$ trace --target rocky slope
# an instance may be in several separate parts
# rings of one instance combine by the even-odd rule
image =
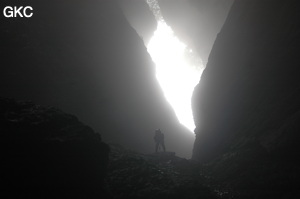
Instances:
[[[105,179],[105,184],[104,189],[107,197],[117,199],[134,198],[132,199],[171,198],[178,199],[182,198],[193,199],[201,198],[206,199],[228,199],[234,197],[235,193],[221,184],[217,183],[212,177],[207,175],[207,169],[205,166],[193,161],[177,157],[173,152],[166,152],[147,154],[143,154],[132,151],[118,145],[110,145],[111,150],[107,176]]]
[[[207,66],[194,93],[193,100],[193,107],[196,126],[196,139],[193,154],[193,158],[203,162],[210,162],[215,174],[240,189],[249,191],[248,198],[263,198],[268,196],[275,198],[296,198],[299,181],[299,167],[297,163],[299,158],[299,123],[300,97],[299,90],[300,86],[298,78],[300,71],[298,66],[299,32],[299,6],[297,1],[264,1],[254,0],[248,1],[236,0],[233,5],[228,17],[214,44]]]
[[[11,99],[0,98],[0,128],[1,164],[0,168],[1,194],[2,197],[16,198],[98,198],[103,196],[103,181],[107,172],[109,149],[108,145],[102,142],[100,134],[95,132],[89,127],[80,122],[75,116],[65,113],[53,107],[43,107],[30,102],[21,101],[17,102]]]
[[[42,1],[25,0],[24,4],[33,6],[34,14],[32,18],[5,18],[1,15],[0,35],[1,39],[0,51],[2,62],[0,72],[0,90],[2,96],[27,100],[32,100],[39,104],[55,106],[67,112],[74,114],[97,131],[101,132],[104,140],[117,143],[142,152],[154,152],[153,136],[155,128],[161,128],[166,137],[166,148],[175,152],[180,156],[191,157],[193,143],[195,138],[193,134],[179,124],[173,111],[165,100],[162,92],[155,78],[155,68],[142,40],[126,19],[116,0],[109,1],[103,0],[91,0],[85,1],[77,0],[55,1],[40,0]],[[14,0],[2,0],[0,4],[1,11],[6,5],[20,5],[20,1]]]

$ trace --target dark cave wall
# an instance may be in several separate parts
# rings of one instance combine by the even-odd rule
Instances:
[[[196,125],[196,138],[192,157],[202,162],[207,162],[227,153],[235,154],[234,152],[249,154],[245,151],[251,152],[257,156],[264,154],[274,155],[274,161],[281,158],[285,160],[294,161],[295,155],[298,156],[299,146],[298,141],[300,98],[299,90],[300,86],[298,78],[300,70],[298,62],[299,38],[299,6],[297,1],[245,0],[235,0],[225,23],[215,42],[209,57],[208,63],[199,84],[195,89],[193,99],[193,108]],[[254,156],[249,156],[250,160],[255,160]]]
[[[1,96],[27,100],[32,100],[38,104],[56,106],[63,110],[76,115],[84,122],[100,133],[105,141],[119,143],[127,147],[144,152],[154,152],[153,136],[155,128],[160,128],[165,132],[167,149],[174,151],[181,156],[190,157],[194,136],[178,123],[174,113],[164,98],[161,90],[155,78],[155,69],[151,59],[147,52],[143,42],[137,33],[128,23],[116,1],[95,0],[83,1],[78,0],[56,1],[19,1],[1,1],[0,6],[2,10],[7,5],[31,5],[34,9],[34,14],[32,18],[13,18],[8,19],[1,16],[1,26],[0,33],[1,41],[0,50],[2,62],[0,72],[0,86]]]
[[[146,45],[147,45],[153,35],[154,31],[155,31],[157,26],[157,22],[154,16],[147,3],[144,3],[147,1],[135,0],[118,0],[118,2],[124,14],[124,15],[132,27],[136,30],[138,34],[143,40],[145,44]]]

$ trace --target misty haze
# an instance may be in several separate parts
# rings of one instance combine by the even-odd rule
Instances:
[[[296,0],[146,0],[67,0],[63,1],[1,0],[0,5],[0,54],[1,58],[0,79],[0,126],[2,154],[1,172],[2,198],[112,198],[116,199],[135,198],[151,198],[263,199],[267,198],[290,199],[299,198],[299,114],[300,107],[298,54],[299,44],[299,8]],[[6,12],[8,7],[15,9],[10,17]]]

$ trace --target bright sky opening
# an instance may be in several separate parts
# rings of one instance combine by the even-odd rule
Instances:
[[[204,67],[200,58],[190,49],[175,36],[173,30],[165,23],[161,14],[159,6],[157,2],[148,0],[147,2],[156,17],[158,24],[157,29],[147,46],[148,51],[156,65],[156,78],[161,86],[167,101],[171,104],[180,123],[187,127],[192,133],[195,128],[191,106],[191,99],[194,88],[200,80],[200,77]]]

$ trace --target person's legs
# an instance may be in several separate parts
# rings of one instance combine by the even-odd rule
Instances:
[[[156,142],[155,149],[156,154],[158,152],[159,142]]]
[[[161,147],[162,146],[164,153],[165,151],[165,145],[163,140],[161,143]]]

